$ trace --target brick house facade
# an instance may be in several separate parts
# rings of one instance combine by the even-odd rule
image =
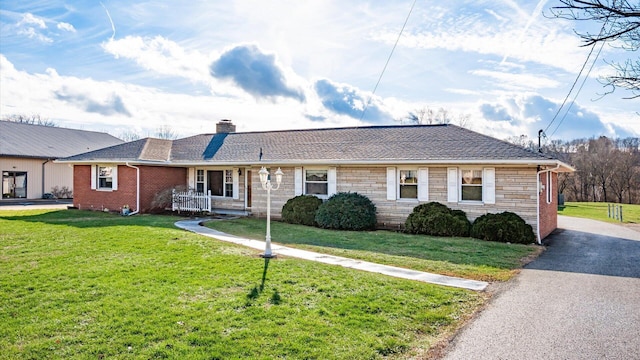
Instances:
[[[209,198],[212,210],[240,210],[261,217],[266,215],[266,192],[261,187],[258,171],[263,167],[273,170],[281,168],[284,174],[280,188],[271,193],[272,215],[277,218],[287,200],[297,195],[310,194],[326,199],[336,192],[357,192],[370,198],[377,208],[378,225],[387,228],[401,227],[415,206],[423,202],[437,201],[453,209],[463,210],[472,221],[480,215],[508,211],[516,213],[532,226],[541,239],[549,235],[557,226],[557,172],[574,170],[571,166],[544,155],[452,125],[390,126],[246,133],[235,133],[233,127],[227,123],[215,134],[205,134],[177,140],[145,139],[64,159],[74,165],[75,205],[80,208],[118,209],[127,203],[133,210],[139,190],[141,212],[149,212],[155,193],[180,185]],[[140,169],[140,185],[138,190],[136,170],[133,166]]]
[[[138,209],[137,200],[137,169],[124,165],[117,165],[117,189],[92,189],[91,183],[92,173],[91,167],[97,165],[74,165],[74,186],[76,190],[74,198],[74,206],[80,209],[120,211],[124,205],[128,205],[132,211],[138,211],[144,213],[153,210],[153,201],[156,195],[164,190],[184,185],[186,180],[186,168],[181,168],[150,166],[136,166],[140,172],[140,203]]]

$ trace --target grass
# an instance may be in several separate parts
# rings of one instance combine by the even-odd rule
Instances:
[[[564,207],[559,209],[558,214],[568,216],[586,218],[615,223],[620,223],[620,221],[608,217],[608,203],[582,202],[567,202]],[[627,223],[640,224],[640,205],[636,204],[615,204],[622,206],[623,223]]]
[[[351,231],[334,231],[299,225],[295,225],[271,221],[271,233],[273,242],[293,247],[384,264],[447,275],[487,281],[507,281],[521,268],[523,259],[541,251],[541,247],[488,242],[470,238],[450,238],[412,235],[388,231],[355,232]],[[250,218],[241,218],[230,221],[210,221],[204,225],[230,234],[253,239],[264,239],[266,220]]]
[[[357,359],[410,358],[423,356],[434,343],[453,331],[483,303],[487,294],[427,284],[289,258],[266,261],[257,256],[257,251],[209,239],[173,228],[176,217],[154,216],[124,217],[108,214],[75,210],[42,211],[0,211],[0,355],[0,359],[103,359],[232,359],[241,358],[264,359]]]

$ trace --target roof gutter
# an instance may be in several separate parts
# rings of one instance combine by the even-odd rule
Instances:
[[[527,166],[546,165],[555,166],[563,172],[574,172],[575,168],[558,160],[549,159],[543,160],[530,159],[528,160],[493,160],[489,159],[483,160],[457,160],[453,159],[443,160],[431,160],[427,159],[413,160],[394,159],[372,160],[344,160],[328,159],[308,160],[304,159],[292,160],[272,160],[264,159],[261,161],[196,161],[174,162],[166,162],[131,160],[120,160],[95,159],[78,161],[68,160],[54,160],[55,163],[88,164],[102,163],[100,164],[134,163],[138,165],[161,166],[179,167],[202,166],[256,166],[261,163],[268,164],[275,166],[310,165],[360,165],[364,166],[369,165],[386,165],[390,164],[407,165],[487,165],[485,164]]]
[[[127,214],[128,215],[130,216],[139,213],[140,195],[140,171],[139,167],[133,166],[131,165],[127,162],[124,163],[128,167],[136,169],[136,210]]]
[[[537,244],[542,246],[540,231],[540,199],[541,185],[540,174],[548,172],[553,172],[561,167],[559,162],[556,167],[551,169],[547,169],[541,170],[537,172],[537,191],[536,195],[537,201],[537,220],[536,224],[537,228]],[[547,186],[551,186],[548,183]]]

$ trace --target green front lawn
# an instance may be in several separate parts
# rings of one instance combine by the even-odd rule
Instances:
[[[563,207],[558,210],[558,214],[567,216],[587,218],[602,221],[620,223],[620,221],[608,217],[608,203],[580,202],[567,202],[564,207]],[[636,204],[614,204],[622,206],[623,223],[631,223],[640,224],[640,205]]]
[[[257,256],[257,251],[207,238],[174,228],[176,217],[156,216],[121,217],[116,215],[75,210],[43,211],[0,211],[0,359],[126,359],[205,359],[272,358],[361,359],[420,357],[436,342],[451,333],[484,302],[486,294],[411,281],[289,258],[280,258],[267,262]],[[369,236],[387,237],[382,233]]]
[[[412,235],[388,231],[355,232],[351,231],[334,231],[299,225],[294,225],[272,221],[271,232],[273,242],[293,247],[384,264],[447,275],[487,281],[505,281],[512,277],[522,265],[523,258],[537,254],[542,248],[534,246],[488,242],[470,238],[452,238]],[[265,219],[241,218],[236,220],[208,221],[205,225],[223,232],[252,239],[264,239],[266,228]]]

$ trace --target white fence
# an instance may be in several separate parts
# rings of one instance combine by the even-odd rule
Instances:
[[[174,189],[172,193],[172,211],[182,211],[207,212],[211,212],[211,193],[209,190],[207,194],[200,192],[189,191],[183,192],[179,192]]]

